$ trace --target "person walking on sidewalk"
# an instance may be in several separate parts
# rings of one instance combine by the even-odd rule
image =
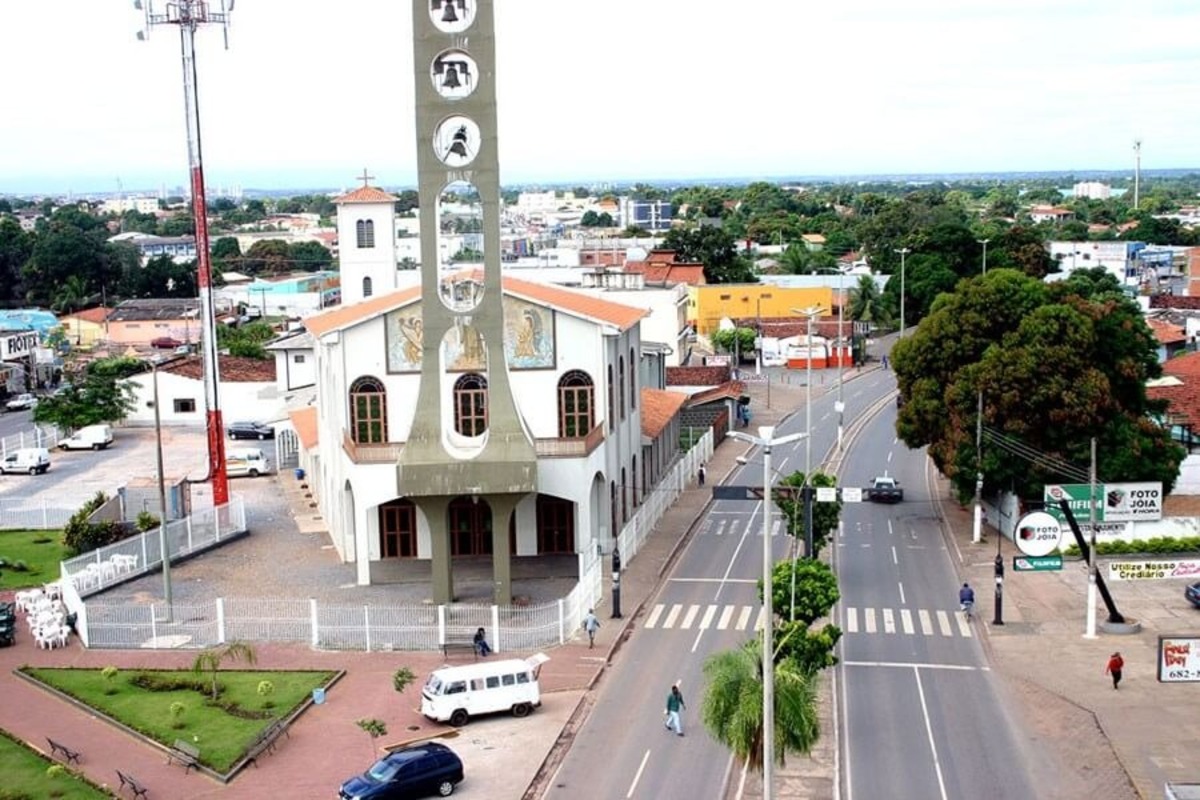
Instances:
[[[589,649],[594,648],[594,637],[600,625],[600,623],[594,612],[594,608],[589,610],[583,622],[582,626],[587,633],[589,638]]]
[[[678,736],[683,736],[680,713],[686,706],[680,689],[677,683],[671,687],[671,690],[666,700],[666,707],[664,727],[669,731],[674,730]]]
[[[700,464],[698,468],[697,477],[699,486],[702,487],[705,485],[706,473],[706,469],[704,464]]]
[[[1113,653],[1108,661],[1105,669],[1105,673],[1111,675],[1114,690],[1117,690],[1122,677],[1122,672],[1124,664],[1123,659],[1119,651]]]

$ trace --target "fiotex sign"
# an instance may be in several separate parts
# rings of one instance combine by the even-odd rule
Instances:
[[[0,360],[10,360],[30,356],[38,346],[39,342],[38,332],[33,331],[28,331],[0,336]]]
[[[1153,521],[1161,519],[1163,494],[1161,483],[1119,483],[1097,484],[1096,521],[1106,523]],[[1068,485],[1046,485],[1044,489],[1045,511],[1064,521],[1059,505],[1060,500],[1067,499],[1073,515],[1080,524],[1087,523],[1090,517],[1089,500],[1089,485],[1085,484]]]

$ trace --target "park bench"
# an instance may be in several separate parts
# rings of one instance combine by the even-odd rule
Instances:
[[[130,775],[119,770],[116,771],[120,780],[119,793],[127,787],[132,791],[135,799],[139,797],[143,798],[147,797],[147,790],[140,782]]]
[[[50,745],[52,754],[60,754],[69,763],[79,764],[80,752],[72,749],[51,738],[47,737],[47,741]]]
[[[200,753],[199,749],[190,743],[178,738],[168,752],[168,765],[172,761],[176,761],[185,766],[185,774],[190,769],[194,768],[198,769]]]
[[[477,661],[478,657],[478,651],[472,638],[460,637],[451,637],[440,643],[444,656],[449,657],[450,650],[467,650],[471,652]]]
[[[285,734],[290,739],[290,732],[283,720],[277,720],[267,727],[257,739],[250,746],[247,756],[247,762],[252,762],[257,769],[257,758],[265,752],[272,753],[280,735]]]

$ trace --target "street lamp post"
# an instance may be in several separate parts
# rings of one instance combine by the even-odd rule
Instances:
[[[771,461],[772,447],[807,438],[808,433],[796,433],[774,438],[775,426],[760,426],[758,437],[740,431],[729,431],[727,435],[763,448],[763,606],[764,612],[762,664],[763,676],[763,733],[762,737],[763,789],[763,800],[769,800],[773,795],[775,717],[774,711],[773,610],[772,584],[773,562],[771,528],[771,512],[773,501],[771,490],[772,478]]]
[[[757,342],[755,362],[756,362],[756,375],[761,375],[762,361],[762,349],[763,345],[762,340],[761,303],[762,298],[761,295],[756,298],[756,331],[758,340]]]
[[[160,504],[159,534],[166,613],[165,621],[172,622],[172,593],[170,571],[170,557],[166,532],[167,517],[161,426],[158,385],[158,364],[152,362],[153,390],[152,404],[154,411],[156,442],[156,460],[158,489]]]
[[[845,271],[839,271],[838,336],[838,342],[836,351],[838,363],[838,374],[837,399],[835,403],[835,409],[838,415],[837,438],[837,447],[839,454],[842,450],[843,438],[844,405],[843,398],[843,350],[845,343],[843,330],[845,297],[844,290],[844,283]]]
[[[907,254],[911,252],[911,248],[906,247],[894,250],[901,256],[901,277],[900,300],[900,325],[899,338],[903,338],[905,333],[905,296],[906,292],[905,281],[905,259]]]
[[[976,240],[983,246],[982,265],[982,274],[986,275],[987,269],[987,246],[991,239],[985,238],[986,239]]]
[[[809,473],[811,469],[811,396],[813,319],[823,311],[822,307],[814,305],[804,309],[793,308],[792,312],[807,317],[806,342],[806,393],[805,452],[805,486],[809,481]]]

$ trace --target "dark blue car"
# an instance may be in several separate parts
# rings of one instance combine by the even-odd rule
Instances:
[[[444,797],[451,795],[457,784],[463,780],[463,767],[461,759],[449,748],[435,741],[398,749],[376,762],[368,771],[345,782],[338,793],[341,800],[405,800],[425,797],[435,794]]]
[[[1200,582],[1197,582],[1190,585],[1185,588],[1185,598],[1195,607],[1200,609]]]

